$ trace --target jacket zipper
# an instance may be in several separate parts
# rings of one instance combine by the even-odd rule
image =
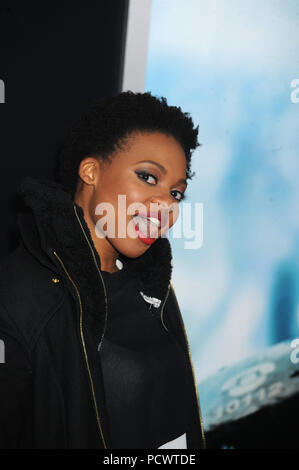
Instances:
[[[166,303],[167,299],[169,295],[170,289],[170,283],[168,286],[168,290],[164,301],[161,309],[161,313],[160,315],[162,324],[165,330],[168,332],[168,330],[163,320],[163,313],[164,307]]]
[[[75,283],[69,274],[63,262],[57,253],[53,251],[54,255],[55,255],[70,281],[75,289],[78,298],[80,309],[80,331],[81,341],[84,353],[85,360],[88,372],[91,388],[94,406],[98,428],[101,438],[103,444],[105,449],[107,448],[103,433],[99,415],[98,408],[96,400],[94,386],[90,369],[88,359],[86,347],[84,337],[82,326],[82,320],[83,312],[81,299],[79,291]]]
[[[194,369],[190,351],[190,348],[184,324],[176,296],[174,290],[173,286],[171,281],[170,280],[170,285],[173,293],[179,315],[180,322],[183,330],[188,352],[189,360],[191,366],[193,381],[194,386],[196,394],[196,399],[199,418],[201,430],[203,446],[204,449],[206,449],[206,442],[204,432],[199,401],[198,390],[196,384]]]
[[[99,344],[98,349],[99,352],[101,347],[102,342],[106,329],[108,310],[107,293],[104,281],[96,260],[93,249],[87,236],[80,220],[78,216],[76,206],[74,206],[74,208],[75,214],[82,231],[90,249],[93,259],[99,275],[101,279],[104,290],[105,300],[105,319],[103,331]]]

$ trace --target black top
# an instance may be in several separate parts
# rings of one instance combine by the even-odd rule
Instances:
[[[186,357],[180,345],[164,328],[160,319],[160,312],[164,298],[158,309],[146,302],[140,293],[141,287],[137,278],[124,266],[122,270],[115,273],[102,272],[108,298],[108,315],[105,333],[100,350],[100,355],[103,372],[105,392],[112,447],[117,449],[132,448],[157,448],[164,444],[177,438],[187,432],[190,400],[187,395],[187,376]]]

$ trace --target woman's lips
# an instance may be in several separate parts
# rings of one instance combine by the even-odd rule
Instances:
[[[159,232],[159,227],[155,224],[151,222],[146,217],[138,216],[134,216],[133,219],[134,227],[137,233],[139,239],[146,244],[149,245],[153,244],[156,239],[158,238]]]

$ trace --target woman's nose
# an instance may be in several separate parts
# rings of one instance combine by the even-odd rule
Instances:
[[[174,201],[170,194],[169,196],[160,196],[152,197],[151,200],[152,209],[159,211],[162,218],[161,223],[162,226],[166,226],[171,227],[176,221],[179,215],[179,204]]]
[[[169,210],[169,208],[173,205],[174,201],[172,196],[170,194],[168,195],[161,195],[153,196],[151,199],[151,203],[155,204],[162,210]]]

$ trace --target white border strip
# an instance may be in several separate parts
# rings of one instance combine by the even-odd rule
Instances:
[[[144,92],[146,75],[148,45],[150,28],[150,24],[152,0],[129,0],[128,20],[127,25],[126,43],[124,59],[123,79],[122,84],[122,91],[131,90],[135,92]]]

